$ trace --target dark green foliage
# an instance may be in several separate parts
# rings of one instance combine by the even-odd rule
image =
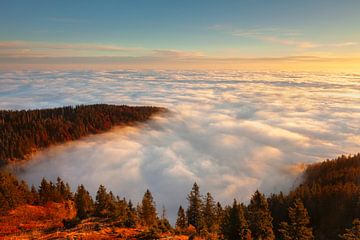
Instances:
[[[208,229],[206,230],[211,231],[213,230],[213,226],[216,224],[215,207],[215,203],[213,198],[209,192],[208,192],[204,200],[203,216],[204,218],[204,226]]]
[[[182,206],[180,206],[178,210],[176,223],[175,225],[178,230],[180,230],[180,231],[185,229],[187,225],[185,212]]]
[[[191,192],[189,193],[187,198],[188,200],[189,205],[186,214],[187,212],[187,220],[188,224],[194,226],[198,232],[203,228],[204,224],[203,211],[202,213],[203,206],[202,197],[200,193],[199,187],[196,182],[193,185]]]
[[[280,222],[288,222],[287,211],[296,198],[301,199],[309,214],[311,221],[315,239],[326,240],[338,239],[338,235],[342,233],[344,229],[350,227],[353,219],[360,217],[360,154],[352,156],[342,156],[336,159],[326,161],[308,166],[303,177],[303,183],[292,191],[286,196],[278,194],[274,194],[268,199],[271,211],[274,218],[274,227],[278,228]]]
[[[340,238],[346,240],[359,240],[360,238],[360,219],[356,218],[358,219],[354,219],[354,221],[352,223],[352,228],[346,229],[344,234],[340,235]]]
[[[77,217],[80,219],[84,219],[90,216],[94,211],[94,203],[89,193],[85,188],[84,185],[83,185],[78,186],[78,187],[74,197],[74,201],[76,205],[77,211]]]
[[[280,232],[283,240],[310,240],[314,239],[312,232],[312,228],[310,226],[310,221],[307,210],[306,209],[301,201],[302,200],[296,199],[292,207],[289,208],[288,213],[289,218],[289,222],[282,222],[280,225],[279,233]]]
[[[269,210],[267,201],[264,195],[257,190],[252,197],[250,203],[248,207],[248,212],[250,228],[252,235],[254,239],[271,240],[275,238],[273,231],[272,221],[272,217]]]
[[[247,221],[245,218],[243,206],[239,204],[234,200],[232,207],[228,206],[225,210],[224,216],[221,227],[221,233],[224,239],[229,240],[250,240],[251,238],[251,232],[248,225]]]
[[[124,226],[130,228],[132,228],[136,226],[136,222],[138,221],[137,216],[136,210],[133,208],[133,204],[132,204],[131,200],[130,200],[127,205],[124,221]]]
[[[131,124],[137,122],[142,122],[147,120],[154,114],[164,110],[163,108],[153,107],[135,107],[100,104],[94,105],[83,105],[72,107],[71,106],[51,109],[13,111],[5,110],[0,110],[0,166],[5,164],[11,160],[22,160],[35,149],[43,148],[50,145],[78,139],[86,135],[100,133],[110,129],[114,126]]]
[[[113,196],[109,193],[107,191],[105,187],[106,186],[100,185],[96,195],[95,210],[95,215],[99,217],[109,217],[113,214],[114,206],[114,201]]]
[[[66,200],[72,200],[73,196],[69,185],[68,183],[65,184],[58,176],[57,181],[56,185],[50,181],[48,182],[44,177],[42,180],[39,189],[39,198],[40,202],[44,204],[44,203],[52,201],[53,202],[62,202]]]
[[[140,209],[139,213],[140,219],[143,225],[146,226],[150,227],[156,225],[157,219],[157,217],[155,203],[152,196],[151,192],[148,190],[147,190],[144,195],[140,206]]]

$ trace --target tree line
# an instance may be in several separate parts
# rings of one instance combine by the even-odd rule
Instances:
[[[324,239],[360,239],[360,177],[360,154],[352,156],[342,156],[337,159],[311,165],[305,170],[303,183],[287,194],[272,194],[267,197],[258,190],[253,194],[248,204],[241,203],[234,199],[232,204],[224,206],[219,202],[215,201],[211,193],[207,193],[203,196],[197,183],[194,183],[191,190],[187,196],[187,207],[179,206],[175,226],[172,227],[166,217],[165,207],[160,215],[157,211],[156,204],[150,191],[146,190],[141,201],[135,206],[132,201],[115,195],[104,186],[100,184],[94,200],[83,185],[78,186],[74,194],[69,185],[59,178],[54,183],[43,179],[37,189],[33,185],[30,189],[24,181],[19,181],[9,172],[0,172],[0,210],[2,214],[22,204],[44,205],[50,201],[57,202],[74,201],[77,211],[76,219],[64,220],[64,227],[73,227],[82,220],[91,217],[104,218],[114,222],[115,226],[131,228],[142,226],[149,229],[150,239],[156,239],[160,232],[171,232],[188,235],[191,237],[200,236],[206,239],[225,239],[229,240],[242,239],[270,240],[275,239],[291,240]]]
[[[94,104],[96,105],[80,105],[75,107],[69,106],[51,109],[21,110],[22,111],[4,110],[0,110],[0,166],[5,165],[8,161],[21,160],[23,159],[34,150],[44,148],[50,145],[78,139],[86,135],[104,132],[118,125],[127,125],[148,120],[154,114],[166,110],[158,107],[143,107],[139,106],[133,107],[121,105]]]

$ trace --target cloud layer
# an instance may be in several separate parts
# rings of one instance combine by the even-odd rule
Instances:
[[[139,128],[130,127],[83,139],[70,144],[58,146],[37,154],[34,160],[18,171],[21,177],[34,184],[38,184],[43,176],[54,180],[58,175],[73,184],[73,189],[81,182],[94,194],[99,184],[103,184],[121,196],[128,196],[138,202],[147,187],[152,191],[159,208],[163,204],[168,208],[169,216],[173,220],[179,204],[186,204],[186,196],[194,181],[198,182],[203,193],[210,191],[219,201],[227,202],[235,197],[245,202],[257,188],[266,193],[289,190],[306,163],[314,162],[341,154],[356,153],[360,148],[360,75],[265,72],[248,72],[130,71],[92,72],[38,71],[20,72],[1,72],[0,77],[0,109],[42,108],[76,104],[103,103],[164,106],[173,111],[168,115],[160,116]]]

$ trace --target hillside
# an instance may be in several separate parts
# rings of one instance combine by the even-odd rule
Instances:
[[[352,156],[342,156],[336,159],[309,165],[303,174],[303,183],[286,195],[282,193],[270,195],[267,199],[259,190],[254,193],[248,205],[234,201],[232,205],[224,206],[214,200],[211,194],[202,195],[196,182],[187,196],[188,202],[187,208],[179,207],[178,216],[175,226],[171,226],[166,218],[165,208],[161,215],[157,213],[152,194],[147,189],[141,202],[135,206],[130,200],[116,196],[104,186],[100,185],[94,200],[84,186],[80,184],[75,193],[71,191],[69,185],[58,178],[56,183],[43,179],[39,187],[29,189],[26,183],[18,180],[10,173],[0,172],[0,237],[40,238],[47,239],[61,238],[104,239],[186,239],[190,238],[205,239],[310,239],[360,239],[359,225],[360,211],[360,154]]]
[[[5,165],[9,162],[23,160],[30,154],[39,149],[45,148],[53,144],[63,143],[69,141],[75,140],[90,134],[95,134],[105,132],[115,126],[124,125],[129,125],[149,120],[154,114],[165,111],[165,108],[153,107],[133,107],[122,105],[122,106],[102,104],[94,105],[81,105],[74,107],[69,106],[65,107],[50,109],[22,110],[23,111],[0,110],[0,166]]]

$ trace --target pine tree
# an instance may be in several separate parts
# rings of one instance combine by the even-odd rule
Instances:
[[[272,217],[268,208],[268,204],[266,199],[264,195],[257,190],[252,197],[250,203],[248,207],[248,211],[250,227],[251,232],[254,239],[271,240],[275,239],[272,227]]]
[[[352,225],[353,225],[352,228],[348,229],[345,230],[345,233],[339,236],[341,239],[348,240],[359,240],[360,238],[360,219],[358,218],[353,220]]]
[[[205,202],[203,211],[204,223],[206,227],[209,231],[212,231],[212,228],[216,222],[215,215],[215,203],[213,198],[209,192],[208,192],[205,198]]]
[[[140,217],[144,225],[150,227],[156,224],[157,220],[156,206],[151,193],[147,188],[147,190],[144,195],[140,206]]]
[[[224,212],[222,207],[220,203],[221,202],[217,202],[215,209],[215,221],[218,226],[220,226],[221,223],[223,218]]]
[[[193,186],[191,191],[187,197],[189,204],[187,211],[187,216],[188,224],[194,226],[198,232],[201,230],[204,224],[203,214],[202,213],[203,205],[202,198],[200,194],[199,188],[196,182],[195,182]]]
[[[181,205],[180,206],[178,210],[177,216],[176,225],[175,225],[177,229],[181,230],[185,229],[187,225],[186,224],[186,219],[185,212]]]
[[[76,205],[77,211],[77,217],[81,219],[84,219],[90,216],[92,213],[94,209],[94,204],[92,199],[89,193],[82,184],[79,187],[78,185],[77,191],[75,194],[74,200]]]
[[[137,216],[136,209],[134,208],[132,203],[130,199],[127,205],[126,212],[125,221],[124,223],[125,227],[132,228],[136,226],[137,220]]]
[[[290,223],[285,222],[281,222],[279,231],[281,234],[283,239],[286,240],[310,240],[314,239],[311,227],[309,227],[310,223],[310,219],[309,218],[308,213],[302,202],[298,199],[296,199],[294,203],[293,207],[289,207],[288,212]]]
[[[225,240],[250,240],[251,238],[251,232],[248,227],[248,224],[244,215],[244,213],[243,206],[237,203],[235,199],[234,198],[233,206],[231,207],[227,207],[225,211],[225,215],[221,226],[221,232]]]
[[[98,190],[97,192],[95,206],[95,212],[96,216],[101,217],[108,217],[110,216],[110,212],[109,209],[111,204],[111,200],[110,196],[107,192],[106,188],[102,185],[100,185]]]
[[[39,191],[39,196],[40,200],[43,204],[49,201],[50,200],[49,197],[51,191],[50,187],[51,189],[49,182],[44,178],[42,178],[42,180],[40,184]]]

